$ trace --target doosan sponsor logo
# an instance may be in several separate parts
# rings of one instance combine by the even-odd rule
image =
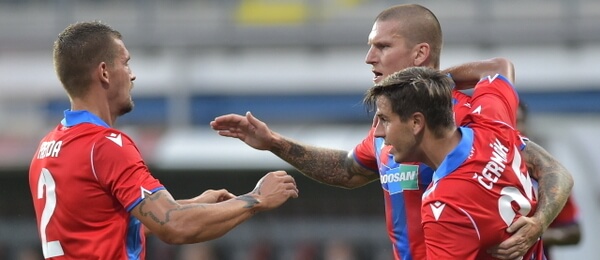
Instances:
[[[417,171],[407,171],[403,172],[400,172],[383,175],[380,177],[381,181],[382,184],[394,182],[400,182],[405,181],[414,180],[418,177]]]

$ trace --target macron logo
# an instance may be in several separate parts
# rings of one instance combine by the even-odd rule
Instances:
[[[141,194],[141,198],[144,199],[146,196],[146,194],[151,195],[152,193],[152,192],[148,190],[143,187],[140,187]]]
[[[480,106],[482,105],[479,106],[471,112],[474,114],[481,114],[482,107]]]
[[[122,147],[122,139],[121,134],[112,133],[108,136],[106,136],[106,138],[112,141],[121,147]]]
[[[500,77],[500,74],[496,74],[493,76],[488,75],[487,78],[488,82],[490,83],[494,81],[499,75]]]
[[[432,211],[437,222],[438,219],[439,221],[439,218],[442,212],[445,207],[446,204],[442,203],[438,201],[435,202],[430,204]]]

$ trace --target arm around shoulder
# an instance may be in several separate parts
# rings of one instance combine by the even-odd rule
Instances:
[[[507,232],[512,233],[511,237],[507,239],[491,250],[492,254],[497,258],[502,259],[513,259],[519,256],[523,256],[530,247],[534,245],[561,211],[569,198],[573,184],[573,180],[571,175],[567,169],[563,166],[543,148],[531,141],[527,141],[527,145],[521,153],[525,162],[526,162],[529,174],[538,181],[538,204],[535,212],[532,217],[528,217],[522,216],[515,221],[507,228]]]
[[[569,198],[574,183],[572,176],[568,170],[546,150],[532,141],[528,140],[525,148],[522,152],[523,158],[526,162],[529,173],[532,177],[538,181],[538,206],[534,217],[539,218],[542,222],[544,231],[561,211]]]
[[[478,61],[470,62],[448,68],[442,71],[443,73],[450,74],[455,84],[455,89],[461,90],[473,88],[480,79],[487,76],[492,76],[499,74],[505,77],[514,85],[515,80],[514,65],[509,59],[500,57],[499,57]]]

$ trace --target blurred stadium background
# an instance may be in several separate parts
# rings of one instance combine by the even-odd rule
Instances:
[[[56,125],[69,105],[52,67],[52,44],[59,32],[71,22],[100,19],[123,33],[125,42],[132,55],[131,65],[138,78],[133,93],[136,109],[118,121],[118,125],[135,139],[155,174],[178,199],[194,196],[209,188],[226,188],[237,194],[248,192],[265,171],[287,168],[297,176],[301,197],[274,211],[261,214],[218,240],[205,244],[216,250],[218,259],[342,259],[327,256],[344,242],[357,259],[390,259],[391,253],[385,230],[381,189],[377,182],[352,191],[321,185],[301,176],[270,153],[255,151],[236,140],[219,137],[207,126],[211,119],[221,114],[251,111],[274,129],[306,143],[350,149],[367,133],[371,117],[360,103],[364,90],[372,85],[370,67],[364,63],[367,37],[375,16],[384,8],[404,1],[366,0],[173,0],[169,1],[147,0],[124,1],[110,0],[0,0],[0,121],[0,231],[0,259],[24,259],[29,254],[39,252],[38,239],[27,181],[27,168],[38,141],[47,131]],[[442,25],[445,41],[441,67],[502,55],[514,61],[517,73],[517,90],[530,109],[532,138],[546,147],[571,170],[575,178],[574,196],[579,206],[584,238],[578,246],[554,248],[556,259],[596,259],[600,251],[596,245],[600,238],[599,214],[600,152],[600,2],[593,0],[508,1],[467,0],[463,1],[418,1],[436,13]],[[198,259],[188,247],[168,246],[151,238],[147,259]]]

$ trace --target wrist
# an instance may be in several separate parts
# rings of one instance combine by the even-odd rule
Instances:
[[[237,197],[236,199],[244,202],[246,203],[242,206],[245,208],[249,209],[251,214],[255,214],[256,212],[260,211],[261,205],[259,198],[258,200],[258,196],[253,190],[253,192],[243,195]]]
[[[278,149],[277,147],[281,147],[283,145],[281,145],[283,138],[280,134],[273,132],[272,131],[270,137],[267,142],[268,144],[268,150],[271,151]]]
[[[542,233],[546,231],[551,223],[551,221],[546,218],[544,212],[538,210],[531,218],[535,220],[536,224],[537,222],[539,226],[540,224],[541,231]]]
[[[272,133],[272,134],[268,142],[268,150],[276,155],[279,155],[284,154],[288,152],[291,146],[291,141],[289,140],[277,133]]]

